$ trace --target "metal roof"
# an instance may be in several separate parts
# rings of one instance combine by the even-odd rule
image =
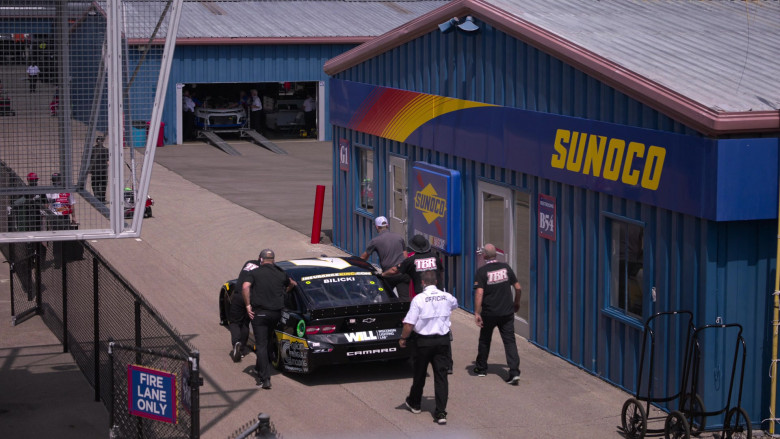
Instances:
[[[568,41],[716,110],[739,112],[780,109],[780,1],[663,1],[629,0],[613,1],[573,0],[487,0],[492,4],[510,14],[558,35]]]
[[[454,0],[446,5],[330,60],[324,66],[326,74],[333,75],[436,29],[437,25],[454,17],[470,15],[552,55],[638,100],[706,134],[716,135],[741,132],[777,132],[780,128],[780,1],[722,1],[624,0],[618,1],[568,0]]]
[[[251,1],[183,1],[177,43],[186,43],[185,39],[219,39],[224,43],[224,39],[254,39],[360,37],[375,37],[446,4],[448,0],[355,1],[337,0],[283,0]],[[150,2],[139,2],[127,1],[122,3],[127,17],[132,17],[127,30],[129,39],[144,38],[156,24],[156,17],[150,13]],[[157,6],[161,12],[164,3],[160,2]]]

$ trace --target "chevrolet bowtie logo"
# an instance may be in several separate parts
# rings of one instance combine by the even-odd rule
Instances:
[[[361,321],[364,323],[369,323],[367,324],[373,323],[377,320],[374,318],[366,318]]]
[[[446,199],[438,197],[437,192],[430,183],[422,190],[416,193],[415,198],[415,208],[421,212],[429,224],[441,217],[443,218],[446,212]]]

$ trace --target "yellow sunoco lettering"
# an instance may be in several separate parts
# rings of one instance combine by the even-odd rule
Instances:
[[[563,144],[568,144],[571,136],[570,131],[567,130],[557,129],[555,141],[553,146],[557,154],[553,154],[551,161],[551,166],[555,168],[562,169],[564,168],[566,161],[567,151],[567,147]]]
[[[636,142],[630,142],[628,148],[628,152],[625,163],[623,167],[622,182],[631,185],[636,185],[639,180],[640,172],[632,168],[632,164],[634,157],[643,157],[645,148],[644,144]]]
[[[642,181],[641,186],[646,189],[657,190],[660,183],[661,175],[666,154],[666,150],[660,147],[651,145],[649,149],[643,172]]]
[[[587,146],[588,133],[582,133],[574,132],[572,136],[571,147],[576,149],[573,151],[569,151],[567,165],[567,170],[574,172],[579,172],[581,168],[583,154]]]
[[[622,166],[622,160],[625,147],[625,140],[612,138],[610,141],[608,146],[606,160],[604,166],[604,178],[614,181],[618,180],[621,164]]]
[[[590,174],[597,177],[601,176],[601,169],[603,161],[607,139],[605,136],[600,136],[590,135],[588,149],[585,158],[584,168],[582,172],[587,175]],[[591,168],[593,171],[591,174]]]
[[[555,140],[553,145],[554,151],[551,157],[551,167],[615,181],[619,180],[626,185],[635,186],[639,185],[643,188],[651,190],[657,190],[661,180],[666,153],[665,148],[653,145],[647,147],[644,143],[580,132],[558,129],[555,136]]]

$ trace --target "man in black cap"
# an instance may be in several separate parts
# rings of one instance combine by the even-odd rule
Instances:
[[[285,271],[276,265],[274,252],[270,249],[263,249],[259,255],[259,261],[249,261],[245,264],[239,279],[246,308],[252,324],[256,345],[256,365],[254,371],[259,380],[258,385],[265,389],[271,389],[268,349],[269,340],[281,317],[281,311],[284,306],[284,295],[298,284],[289,277]]]

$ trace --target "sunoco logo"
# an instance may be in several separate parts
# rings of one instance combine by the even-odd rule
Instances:
[[[429,224],[441,217],[443,218],[446,212],[446,199],[438,197],[437,193],[430,183],[421,191],[418,191],[415,195],[415,209],[421,211],[426,220]]]

